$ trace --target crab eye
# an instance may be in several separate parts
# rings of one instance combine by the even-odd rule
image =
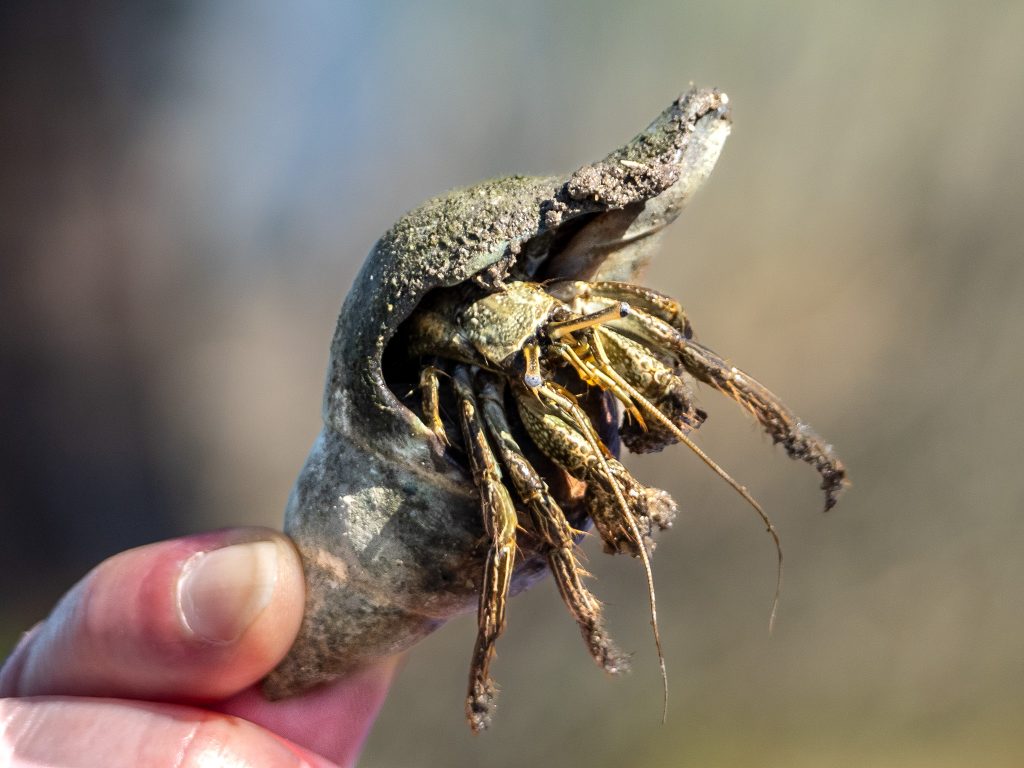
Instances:
[[[523,361],[525,370],[523,378],[524,384],[532,390],[538,389],[543,382],[540,365],[539,356],[539,349],[536,340],[525,345],[522,350]]]

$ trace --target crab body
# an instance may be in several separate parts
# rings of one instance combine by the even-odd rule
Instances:
[[[644,561],[656,641],[655,601],[649,555],[651,531],[669,525],[676,506],[666,493],[641,485],[616,459],[619,441],[638,453],[685,442],[754,504],[747,493],[688,441],[687,433],[705,419],[691,397],[695,380],[722,391],[748,409],[789,454],[818,468],[830,507],[846,473],[829,448],[762,386],[696,341],[677,301],[633,284],[663,231],[711,172],[730,128],[726,98],[717,91],[695,89],[681,96],[630,143],[567,177],[509,177],[461,190],[427,203],[399,220],[374,246],[343,306],[332,345],[324,402],[324,426],[290,496],[284,525],[304,556],[308,602],[299,640],[263,686],[272,699],[292,695],[408,647],[452,616],[476,609],[479,621],[466,708],[473,729],[487,726],[494,692],[488,666],[504,622],[505,601],[549,570],[595,661],[610,673],[626,667],[604,628],[599,604],[586,586],[576,553],[579,531],[592,523],[608,551],[626,553]]]

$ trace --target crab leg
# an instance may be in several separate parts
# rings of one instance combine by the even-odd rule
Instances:
[[[564,283],[556,283],[548,289],[555,296],[568,303],[575,299],[589,300],[594,299],[601,303],[609,301],[617,303],[626,302],[632,307],[664,321],[681,332],[689,339],[693,334],[688,318],[678,301],[653,289],[628,283],[609,281],[588,282],[576,281],[569,281]]]
[[[466,707],[467,718],[474,733],[486,729],[489,725],[496,689],[489,675],[489,666],[494,654],[495,643],[505,627],[505,612],[516,552],[516,513],[510,494],[502,482],[500,468],[486,437],[473,391],[469,369],[461,364],[454,370],[453,381],[459,407],[463,434],[475,482],[480,491],[485,531],[490,542],[486,562],[478,610],[478,633],[471,664]]]
[[[663,361],[644,345],[609,329],[601,329],[594,337],[594,348],[601,347],[601,353],[597,355],[601,364],[612,368],[637,389],[663,414],[677,427],[687,433],[701,425],[708,414],[695,406],[690,377],[684,374],[679,364]],[[648,422],[644,430],[638,424],[623,424],[619,435],[632,453],[656,452],[678,441],[674,433],[655,422]]]
[[[692,340],[684,340],[678,347],[684,367],[696,378],[712,386],[730,397],[749,410],[776,443],[781,443],[789,456],[807,463],[814,467],[822,477],[821,489],[825,492],[825,512],[836,504],[839,494],[846,482],[846,470],[830,445],[824,442],[811,427],[799,419],[781,403],[778,397],[748,374],[729,364],[708,348]]]
[[[590,386],[597,386],[612,393],[626,409],[630,416],[636,420],[641,427],[646,427],[642,414],[632,401],[629,394],[622,389],[617,383],[606,375],[603,371],[587,363],[580,355],[574,347],[561,342],[553,342],[549,348],[552,352],[561,357],[573,367],[583,382]]]
[[[527,397],[516,397],[521,418],[531,438],[541,451],[571,475],[586,482],[611,487],[617,483],[611,469],[603,472],[598,459],[599,454],[579,429],[556,412],[547,411],[543,405]],[[624,512],[604,505],[588,505],[588,512],[605,544],[606,551],[613,553],[627,553],[638,557],[642,549],[642,537],[639,532],[634,535],[635,519],[627,504]],[[588,488],[588,492],[593,498],[593,494]]]
[[[624,317],[609,324],[609,328],[635,338],[655,350],[670,350],[678,355],[683,367],[695,378],[719,390],[749,410],[775,442],[782,444],[788,456],[809,463],[822,477],[821,489],[825,491],[825,511],[835,506],[839,493],[846,483],[846,469],[833,450],[808,425],[799,419],[769,390],[748,374],[726,362],[710,349],[693,340],[664,320],[640,311],[633,311]]]
[[[633,401],[640,405],[654,421],[671,432],[679,442],[683,443],[745,499],[759,515],[775,545],[777,556],[777,574],[776,587],[769,620],[769,632],[773,628],[781,592],[783,573],[783,555],[779,535],[771,519],[746,488],[737,482],[701,449],[676,425],[668,418],[636,388],[612,367],[602,346],[600,334],[594,333],[590,339],[596,351],[599,363],[598,370],[627,391]]]
[[[585,573],[575,557],[574,532],[561,509],[550,493],[547,484],[528,460],[512,434],[504,410],[501,393],[495,381],[488,376],[480,390],[481,408],[490,433],[497,445],[503,463],[519,496],[527,506],[535,533],[543,541],[543,549],[563,600],[576,620],[593,658],[605,671],[614,674],[628,669],[628,660],[612,643],[604,626],[600,603],[584,585],[582,577]]]
[[[642,560],[647,581],[651,621],[663,684],[663,716],[667,715],[667,676],[658,626],[653,574],[643,532],[610,465],[614,461],[596,433],[590,420],[569,393],[553,382],[546,382],[533,390],[539,397],[540,402],[530,397],[516,395],[524,424],[538,448],[571,474],[592,483],[600,483],[611,493],[621,516],[611,516],[601,505],[590,505],[591,516],[606,542],[616,551],[629,551]]]
[[[619,302],[590,314],[561,321],[553,321],[546,324],[545,333],[550,339],[556,340],[577,331],[625,317],[630,311],[629,303]]]
[[[684,334],[686,338],[692,337],[692,329],[688,318],[680,303],[674,299],[653,289],[628,283],[604,281],[590,284],[594,295],[619,302],[625,301],[653,316],[660,318]]]
[[[684,344],[690,343],[681,330],[658,318],[633,310],[624,302],[616,302],[611,306],[588,316],[596,319],[607,315],[607,321],[603,322],[578,323],[572,327],[579,332],[585,343],[576,342],[576,346],[553,340],[549,348],[576,369],[583,381],[610,391],[632,413],[640,406],[654,424],[665,430],[692,451],[746,500],[762,519],[775,544],[777,555],[777,576],[775,593],[769,620],[769,631],[773,628],[781,591],[783,571],[783,556],[779,536],[771,520],[760,505],[745,488],[738,483],[691,440],[682,429],[613,366],[602,342],[602,336],[612,342],[619,339],[630,344],[636,344],[604,327],[606,322],[625,318],[638,314],[642,329],[651,326],[668,338],[681,339]],[[667,370],[654,355],[636,357],[630,370],[648,385],[656,385],[656,379],[665,377]],[[585,358],[578,353],[576,347],[587,350]],[[628,344],[619,348],[624,352],[628,350]],[[619,310],[617,318],[612,310]]]
[[[427,365],[422,369],[420,379],[420,386],[422,398],[422,411],[429,427],[443,445],[450,445],[446,433],[440,413],[439,396],[439,374],[444,372],[432,365]]]

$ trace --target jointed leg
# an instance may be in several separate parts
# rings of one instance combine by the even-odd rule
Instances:
[[[692,330],[688,319],[681,305],[674,299],[653,289],[626,283],[605,281],[591,284],[591,291],[593,295],[616,301],[626,301],[650,315],[661,319],[683,333],[686,338],[692,337]]]
[[[692,376],[729,396],[751,412],[776,443],[781,443],[789,456],[811,464],[823,478],[821,486],[826,495],[825,510],[834,506],[846,480],[845,468],[830,446],[784,406],[777,396],[744,372],[730,365],[707,347],[687,337],[685,333],[661,317],[642,311],[633,311],[608,326],[613,330],[636,340],[654,350],[670,350],[676,354],[683,366]]]
[[[688,338],[692,335],[689,322],[681,305],[674,299],[655,290],[632,284],[610,281],[602,281],[590,283],[579,281],[565,281],[551,284],[548,288],[549,292],[568,304],[577,299],[598,304],[609,302],[626,302],[633,307],[662,320],[682,333]]]
[[[605,630],[600,604],[582,582],[583,571],[575,556],[574,533],[563,512],[551,495],[545,482],[530,463],[512,435],[505,414],[500,390],[493,379],[487,379],[481,388],[480,403],[489,431],[496,443],[503,462],[517,492],[529,510],[533,529],[542,542],[549,565],[563,600],[577,621],[592,656],[599,665],[611,674],[624,671],[628,665],[627,660],[612,643]]]
[[[432,431],[444,445],[450,445],[440,416],[439,393],[439,375],[443,371],[432,365],[427,365],[421,370],[420,385],[422,400],[422,408],[425,421]]]
[[[633,401],[647,413],[653,423],[669,431],[680,442],[684,444],[749,503],[763,521],[775,545],[777,554],[777,575],[776,588],[769,620],[769,628],[773,628],[781,591],[783,571],[783,557],[780,538],[771,520],[761,506],[744,487],[737,482],[702,450],[675,424],[614,368],[603,350],[599,329],[591,334],[591,342],[597,350],[597,361],[595,365],[603,375],[614,380],[629,394]]]
[[[500,468],[487,440],[477,408],[469,371],[464,365],[455,369],[453,380],[459,407],[462,430],[475,481],[480,491],[484,526],[490,541],[478,611],[478,632],[471,665],[466,712],[471,728],[478,732],[489,725],[496,689],[489,675],[489,666],[494,654],[494,645],[505,626],[505,611],[516,552],[516,513],[510,494],[502,482]]]
[[[826,443],[809,427],[784,406],[777,396],[743,371],[729,364],[708,348],[690,339],[678,346],[683,364],[694,377],[714,387],[738,402],[751,412],[776,443],[781,443],[789,456],[811,464],[823,478],[821,487],[826,496],[825,511],[833,507],[846,481],[846,469],[832,450],[832,446]]]
[[[597,362],[616,371],[650,401],[677,427],[685,432],[699,427],[706,418],[706,413],[695,406],[692,382],[677,363],[660,359],[644,345],[610,329],[599,328],[592,335],[597,352]],[[623,440],[633,453],[658,451],[676,442],[676,438],[655,422],[648,420],[646,433],[637,426],[628,423],[622,433]]]
[[[615,461],[599,438],[590,420],[576,402],[572,395],[553,382],[547,382],[531,391],[537,395],[537,401],[525,393],[517,398],[524,424],[538,447],[571,474],[590,483],[599,483],[610,495],[615,504],[606,508],[589,507],[591,516],[606,542],[617,551],[629,551],[641,559],[647,581],[651,621],[662,676],[665,708],[667,713],[667,677],[657,621],[656,600],[650,559],[645,544],[645,536],[622,487],[610,468],[610,463]],[[603,524],[611,526],[614,530],[602,529]]]
[[[642,414],[632,401],[628,393],[619,386],[616,381],[606,376],[600,368],[592,364],[592,356],[589,349],[584,347],[582,356],[576,339],[569,339],[573,343],[559,342],[550,343],[549,349],[573,367],[582,381],[589,386],[596,386],[611,393],[622,405],[630,416],[641,428],[647,428]]]

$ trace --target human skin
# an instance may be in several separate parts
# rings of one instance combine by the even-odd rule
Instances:
[[[184,767],[215,764],[267,766],[352,766],[392,680],[397,661],[394,657],[301,697],[277,702],[266,701],[256,685],[286,654],[299,628],[305,598],[301,559],[288,538],[268,529],[244,528],[212,532],[153,544],[121,553],[99,564],[61,599],[49,617],[26,634],[0,671],[0,765]]]

